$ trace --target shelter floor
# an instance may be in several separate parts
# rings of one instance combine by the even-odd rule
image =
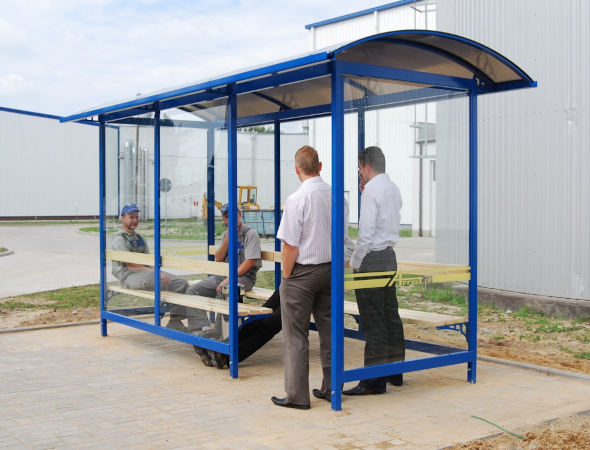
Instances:
[[[590,396],[590,382],[479,361],[477,385],[466,383],[466,364],[406,374],[402,388],[389,386],[386,395],[343,398],[343,411],[333,412],[328,402],[311,398],[312,410],[300,411],[273,406],[270,396],[284,396],[281,334],[240,366],[240,379],[231,379],[228,371],[203,366],[191,346],[117,324],[109,323],[109,337],[101,338],[99,325],[91,325],[41,330],[0,335],[0,371],[3,381],[0,385],[0,447],[151,448],[239,447],[244,448],[363,448],[438,449],[454,443],[497,433],[497,428],[470,416],[478,416],[510,430],[587,410]],[[310,388],[319,387],[321,375],[317,334],[311,332]],[[347,357],[361,361],[363,342],[347,343]]]

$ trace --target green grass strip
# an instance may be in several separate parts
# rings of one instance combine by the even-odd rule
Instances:
[[[507,430],[506,429],[491,422],[485,419],[472,415],[471,417],[485,422],[509,434],[513,436],[523,440],[525,438],[522,436]]]

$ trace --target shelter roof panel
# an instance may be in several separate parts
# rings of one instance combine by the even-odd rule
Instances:
[[[443,86],[462,85],[458,80],[478,80],[477,89],[482,93],[531,87],[537,85],[526,73],[500,54],[476,42],[450,34],[426,30],[404,30],[370,36],[353,42],[340,44],[313,52],[238,71],[227,73],[218,77],[161,90],[137,97],[88,109],[80,113],[60,119],[63,123],[100,115],[105,120],[115,120],[133,115],[138,108],[152,109],[156,102],[172,106],[178,106],[206,120],[217,121],[225,119],[226,87],[230,84],[241,85],[244,93],[238,96],[238,118],[265,116],[279,112],[309,108],[329,104],[331,100],[329,69],[332,60],[379,68],[407,71],[406,81],[412,81],[412,73],[420,73],[421,82]],[[390,83],[392,91],[373,94],[384,95],[411,89],[411,83]],[[369,95],[369,83],[358,80],[357,91],[349,90],[350,95]],[[446,77],[435,80],[422,76],[423,73]],[[366,76],[376,75],[365,69]],[[181,106],[184,97],[188,106]]]

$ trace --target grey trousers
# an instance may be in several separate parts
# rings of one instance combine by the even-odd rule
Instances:
[[[331,263],[316,265],[305,265],[295,264],[292,274],[288,279],[283,279],[280,288],[283,335],[283,359],[285,378],[285,389],[288,401],[296,404],[305,405],[310,405],[309,376],[309,327],[312,312],[318,330],[320,341],[320,354],[323,376],[321,391],[326,398],[330,398],[331,394]]]
[[[203,310],[192,308],[179,306],[172,309],[173,315],[183,315],[188,317],[188,325],[189,331],[199,330],[210,325],[209,318],[207,312]],[[212,276],[200,281],[187,289],[186,294],[206,297],[215,298],[217,294],[216,290],[218,285],[227,277],[221,276]],[[251,290],[255,284],[250,278],[244,277],[238,277],[238,283],[243,284],[246,291]]]
[[[145,270],[147,271],[136,272],[132,272],[125,278],[121,284],[123,288],[131,289],[154,290],[154,270]],[[163,271],[159,272],[166,275],[170,278],[170,282],[166,290],[172,292],[181,293],[185,293],[188,287],[188,282],[184,279],[172,274]]]

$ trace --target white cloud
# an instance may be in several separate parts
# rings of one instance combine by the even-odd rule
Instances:
[[[14,99],[20,97],[31,97],[34,92],[34,88],[32,84],[28,82],[24,77],[16,74],[7,74],[7,75],[0,77],[0,99]]]

